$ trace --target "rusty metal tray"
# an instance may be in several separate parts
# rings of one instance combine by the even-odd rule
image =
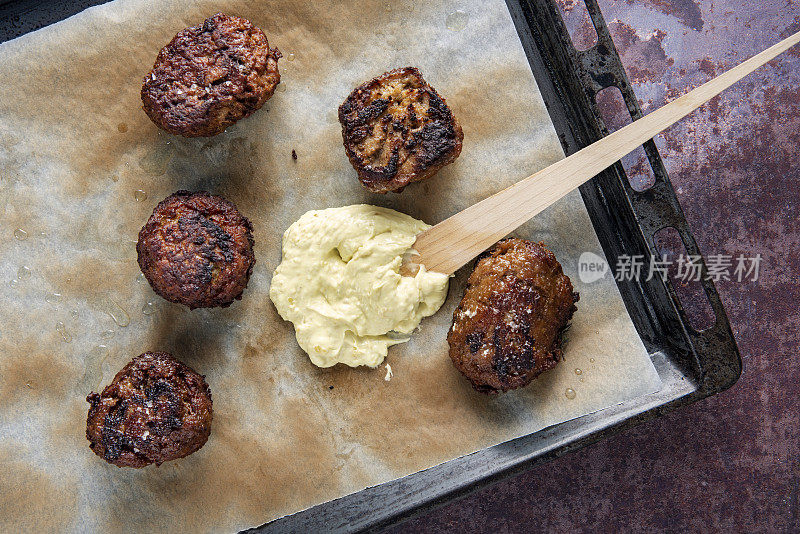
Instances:
[[[249,532],[377,531],[487,485],[673,409],[723,391],[735,383],[741,372],[741,360],[726,314],[713,282],[706,279],[707,268],[675,195],[653,140],[643,146],[656,179],[654,185],[642,192],[633,189],[620,162],[579,188],[601,244],[611,266],[622,256],[658,257],[664,248],[656,234],[664,228],[673,228],[689,255],[700,256],[701,297],[707,298],[713,316],[708,329],[694,329],[686,312],[695,303],[681,301],[676,287],[661,279],[617,281],[624,302],[663,383],[658,393],[632,400],[365,490],[262,525]],[[579,52],[573,45],[555,0],[506,0],[535,77],[566,154],[571,154],[608,134],[594,97],[604,88],[617,86],[633,119],[643,116],[596,0],[584,0],[597,34],[597,44],[588,50]],[[0,43],[50,24],[108,0],[0,0]]]

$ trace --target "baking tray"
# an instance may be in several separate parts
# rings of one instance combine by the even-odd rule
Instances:
[[[661,391],[532,433],[387,483],[364,490],[254,528],[249,532],[377,531],[463,495],[673,409],[723,391],[735,383],[741,372],[741,360],[726,314],[714,284],[706,278],[707,268],[682,212],[653,140],[643,146],[655,176],[655,185],[644,191],[633,190],[619,162],[579,188],[600,242],[611,266],[622,256],[642,255],[646,258],[658,257],[657,231],[670,227],[679,235],[688,254],[700,256],[701,285],[714,316],[713,325],[701,331],[692,327],[685,307],[671,283],[655,276],[649,281],[617,281],[620,293],[661,379]],[[596,0],[584,0],[598,35],[597,45],[586,51],[575,50],[555,0],[507,0],[507,5],[565,153],[569,155],[608,134],[595,100],[598,91],[617,86],[633,119],[643,116]],[[0,0],[0,43],[50,24],[107,0]],[[686,302],[688,308],[698,303]]]

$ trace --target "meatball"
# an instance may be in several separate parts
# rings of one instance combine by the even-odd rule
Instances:
[[[188,137],[209,137],[220,133],[237,121],[250,115],[261,107],[273,94],[280,81],[278,63],[281,53],[276,49],[270,49],[266,35],[246,19],[218,13],[199,25],[182,30],[159,53],[152,70],[144,79],[141,94],[144,111],[157,126],[171,133]]]
[[[342,126],[345,151],[363,186],[374,193],[400,192],[410,183],[427,179],[457,158],[462,148],[463,130],[444,100],[423,78],[419,70],[410,66],[387,72],[357,87],[339,108],[339,120]]]
[[[92,392],[86,399],[91,405],[88,414],[86,435],[92,450],[106,461],[119,467],[141,468],[153,463],[158,464],[187,456],[200,449],[210,436],[212,417],[212,402],[210,390],[203,377],[168,353],[148,352],[136,357],[123,368],[100,394]]]
[[[137,248],[139,266],[155,292],[170,302],[183,304],[191,308],[226,307],[241,296],[248,283],[255,261],[253,249],[252,225],[231,202],[206,192],[178,191],[158,204],[150,218],[139,233]]]
[[[483,393],[494,394],[525,386],[543,372],[553,368],[561,358],[561,334],[576,309],[575,305],[579,297],[553,254],[542,244],[513,238],[501,241],[492,249],[481,256],[468,280],[464,296],[454,313],[453,325],[448,335],[449,354],[457,369],[471,381],[474,388]]]

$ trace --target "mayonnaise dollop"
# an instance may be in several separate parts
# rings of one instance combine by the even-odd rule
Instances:
[[[410,251],[418,234],[431,226],[404,214],[390,209],[366,205],[355,205],[308,212],[286,230],[283,237],[282,260],[272,277],[270,297],[281,317],[294,323],[298,343],[315,365],[326,368],[341,362],[352,367],[364,365],[375,367],[383,361],[390,346],[408,341],[410,335],[424,317],[434,314],[442,306],[447,294],[449,275],[426,271],[423,266],[415,276],[402,276],[399,271],[404,254]]]

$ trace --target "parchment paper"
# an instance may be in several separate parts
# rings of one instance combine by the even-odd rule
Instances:
[[[601,252],[580,197],[574,193],[521,229],[517,235],[544,242],[555,252],[582,296],[566,342],[566,361],[525,389],[492,399],[474,392],[449,362],[445,335],[468,272],[458,272],[443,310],[423,323],[411,342],[389,350],[394,379],[384,381],[385,369],[314,368],[295,342],[291,325],[280,320],[268,297],[269,278],[279,261],[281,232],[307,210],[365,202],[392,207],[432,224],[563,156],[503,1],[411,2],[181,1],[119,0],[0,46],[0,292],[3,304],[0,314],[0,531],[227,531],[248,527],[658,389],[660,383],[610,278],[585,286],[576,277],[576,260],[582,251]],[[140,109],[139,88],[159,49],[179,30],[221,10],[251,19],[287,57],[279,62],[285,85],[262,110],[212,140],[187,140],[160,133]],[[387,69],[415,64],[448,102],[463,125],[465,137],[461,158],[434,178],[399,195],[376,196],[362,190],[345,156],[335,110],[353,87]],[[86,394],[103,386],[133,356],[147,350],[168,350],[207,377],[215,400],[212,436],[204,448],[186,459],[140,470],[117,469],[93,455],[85,439]],[[157,298],[139,273],[133,243],[157,201],[178,189],[205,189],[228,197],[254,222],[257,264],[243,300],[226,309],[190,311]],[[448,30],[448,15],[458,9],[469,15],[465,29]]]

